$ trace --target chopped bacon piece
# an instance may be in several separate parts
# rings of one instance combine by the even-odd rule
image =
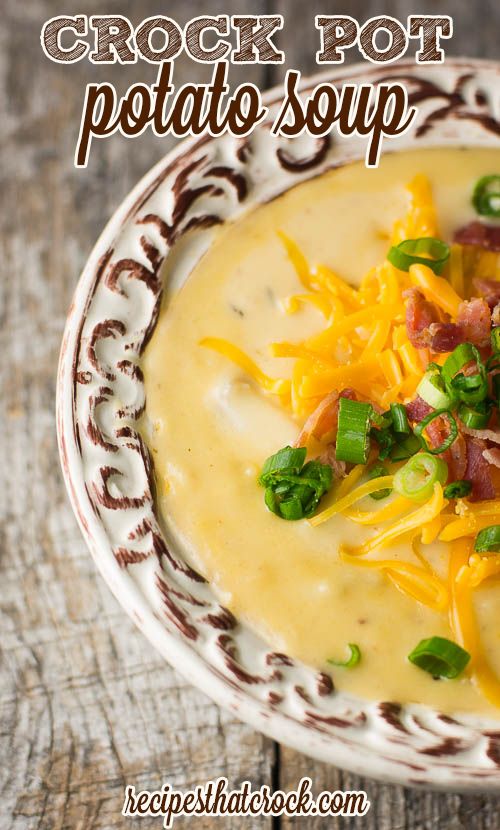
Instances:
[[[459,433],[452,445],[446,450],[438,455],[448,464],[448,481],[454,481],[463,479],[467,468],[467,449],[464,437]],[[450,431],[448,419],[442,416],[437,416],[429,425],[426,430],[426,436],[429,444],[433,449],[442,444],[448,436]]]
[[[331,467],[335,477],[339,479],[344,478],[347,473],[347,467],[346,462],[337,460],[336,457],[336,450],[334,442],[327,445],[325,451],[317,459],[322,463],[328,465]]]
[[[406,327],[408,336],[412,345],[418,348],[427,348],[430,344],[430,328],[432,324],[438,324],[441,320],[439,311],[433,304],[426,300],[422,293],[417,288],[412,288],[404,292],[404,296],[408,298],[406,309]]]
[[[448,322],[432,323],[429,330],[430,336],[430,346],[431,350],[437,353],[452,352],[454,348],[464,341],[464,335],[460,327],[454,323]]]
[[[442,319],[438,308],[424,298],[423,294],[416,289],[411,289],[404,293],[408,300],[406,311],[406,325],[407,333],[411,343],[418,348],[430,347],[433,352],[440,353],[452,351],[459,344],[468,341],[479,347],[486,346],[489,342],[491,323],[490,309],[485,299],[477,298],[461,303],[459,309],[456,323]]]
[[[495,466],[495,467],[500,468],[500,447],[495,447],[493,448],[488,448],[483,451],[483,456],[488,463]]]
[[[433,411],[432,407],[428,404],[418,395],[413,400],[406,405],[406,411],[408,419],[412,422],[416,423],[421,421],[429,414]]]
[[[460,423],[460,427],[462,432],[467,435],[477,438],[483,441],[489,441],[495,443],[500,444],[500,433],[498,430],[488,429],[490,428],[482,429],[474,429],[466,426],[462,423]]]
[[[462,480],[465,476],[467,465],[467,448],[466,441],[463,435],[459,432],[457,437],[451,446],[442,456],[444,460],[448,463],[449,473],[449,481],[453,481]]]
[[[469,301],[463,302],[459,307],[457,318],[457,324],[463,334],[463,340],[474,344],[479,347],[488,345],[490,341],[491,321],[490,310],[488,304],[485,299],[479,298],[474,298]]]
[[[485,442],[477,438],[466,437],[467,455],[467,464],[464,478],[472,483],[472,487],[471,500],[478,500],[491,499],[495,497],[495,489],[493,484],[490,465],[482,453],[487,449]]]
[[[353,389],[347,388],[339,392],[333,391],[324,397],[306,421],[298,437],[295,442],[296,447],[306,446],[312,436],[319,440],[326,436],[333,440],[336,436],[338,420],[339,397],[349,398],[352,400],[356,400],[356,394]]]
[[[496,251],[500,252],[500,226],[487,225],[478,221],[474,221],[455,232],[454,241],[460,244],[480,247],[492,251]]]
[[[473,278],[473,284],[479,295],[485,299],[491,309],[493,309],[496,305],[500,303],[500,282],[494,279],[484,278]]]

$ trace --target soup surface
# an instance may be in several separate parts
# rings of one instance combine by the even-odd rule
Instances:
[[[379,169],[368,170],[360,162],[302,184],[214,233],[214,242],[183,287],[173,295],[167,288],[161,316],[144,358],[147,407],[143,433],[154,454],[159,502],[166,530],[213,585],[222,602],[278,649],[333,674],[336,687],[367,698],[423,702],[447,711],[497,712],[466,674],[454,681],[436,680],[409,662],[407,656],[420,640],[437,635],[452,638],[448,618],[401,593],[381,571],[357,568],[338,559],[339,543],[359,544],[380,528],[364,527],[338,515],[316,528],[303,521],[285,522],[266,509],[257,478],[265,458],[295,440],[302,423],[259,389],[243,370],[221,355],[199,345],[202,338],[214,336],[227,339],[250,355],[270,377],[289,376],[294,361],[270,356],[268,345],[271,341],[298,341],[325,327],[318,309],[302,303],[294,314],[284,314],[282,300],[301,291],[298,278],[277,232],[282,231],[295,241],[310,264],[327,264],[354,286],[374,264],[384,260],[392,225],[408,208],[407,184],[417,173],[426,175],[431,183],[443,239],[451,238],[453,230],[474,218],[469,196],[477,178],[500,169],[500,152],[486,149],[430,149],[383,156]],[[491,579],[474,594],[483,645],[494,669],[500,673],[499,583]],[[425,551],[436,572],[446,579],[450,544],[435,541]],[[363,657],[355,669],[330,668],[327,659],[345,659],[348,643],[358,643]],[[391,550],[391,557],[412,560],[409,543],[398,543]]]

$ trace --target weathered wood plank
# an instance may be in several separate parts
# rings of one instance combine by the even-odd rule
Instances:
[[[285,789],[293,789],[304,775],[312,778],[314,794],[324,790],[365,790],[371,803],[370,811],[362,818],[339,817],[330,819],[312,817],[308,819],[308,830],[322,830],[326,828],[362,828],[366,830],[388,830],[393,827],[402,830],[444,830],[493,830],[497,828],[500,805],[500,799],[486,796],[462,796],[455,794],[439,794],[419,791],[378,783],[370,779],[343,772],[327,765],[308,760],[302,755],[281,746],[280,786]],[[283,817],[282,828],[299,826],[300,819]]]

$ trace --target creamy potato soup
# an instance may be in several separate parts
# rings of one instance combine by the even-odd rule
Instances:
[[[167,286],[161,316],[143,361],[147,400],[144,434],[153,453],[161,512],[167,533],[212,584],[221,601],[275,648],[332,674],[336,687],[366,698],[422,702],[446,711],[498,712],[500,667],[498,503],[497,420],[494,374],[497,281],[500,274],[496,241],[500,152],[487,149],[430,149],[383,156],[378,170],[355,163],[302,184],[215,232],[213,243],[182,288],[172,295]],[[288,446],[319,462],[306,470],[300,453],[287,457],[291,461],[259,481],[266,460]]]

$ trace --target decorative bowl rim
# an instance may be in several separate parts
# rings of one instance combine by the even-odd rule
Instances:
[[[197,247],[196,259],[211,242],[211,228],[313,176],[363,155],[362,144],[306,139],[313,151],[297,159],[287,141],[269,138],[268,121],[254,139],[190,138],[179,143],[139,181],[115,212],[98,239],[79,279],[64,331],[57,378],[57,431],[63,474],[75,515],[95,562],[115,596],[152,644],[184,677],[257,730],[304,753],[352,771],[395,783],[446,790],[479,791],[500,789],[500,721],[475,717],[449,718],[423,706],[357,700],[333,690],[327,677],[254,643],[231,616],[209,596],[209,589],[167,544],[159,527],[144,510],[155,512],[151,462],[138,434],[130,426],[141,416],[145,403],[140,401],[140,354],[156,323],[161,302],[163,262],[173,249],[180,250],[189,231],[187,249]],[[431,127],[419,143],[412,129],[409,146],[474,144],[491,146],[491,135],[481,133],[481,116],[493,118],[500,136],[500,113],[492,94],[500,72],[500,62],[457,58],[435,68],[407,62],[387,67],[359,64],[327,70],[301,80],[301,90],[321,82],[404,77],[425,110]],[[112,483],[117,476],[146,480],[144,504]],[[116,408],[118,388],[127,397],[133,388],[136,401],[125,405],[110,429],[108,403]],[[238,644],[263,659],[251,671],[239,661]],[[282,96],[281,86],[264,94],[264,103],[272,107]],[[452,132],[458,122],[477,137],[463,139]],[[111,540],[116,536],[134,540],[125,551]],[[110,465],[110,455],[127,462],[121,471]],[[449,111],[431,120],[444,99],[448,101]],[[198,631],[209,631],[196,651]],[[184,267],[186,277],[192,268],[188,255]],[[271,173],[277,180],[269,190]]]

